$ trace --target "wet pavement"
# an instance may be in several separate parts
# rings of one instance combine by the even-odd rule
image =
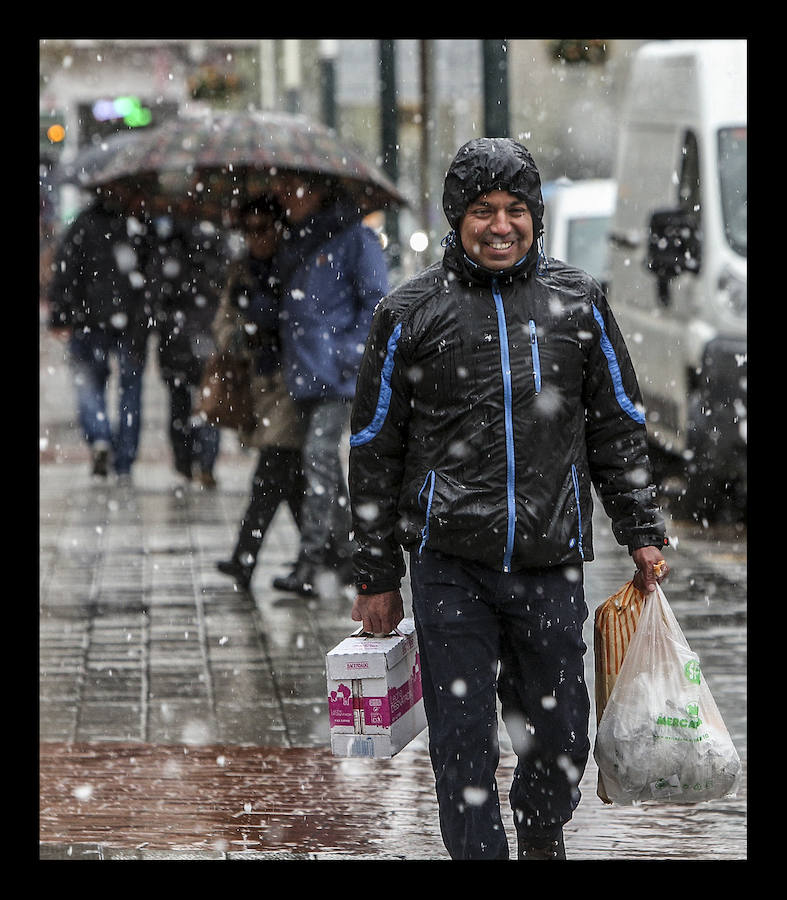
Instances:
[[[153,358],[145,376],[143,435],[132,487],[91,481],[87,453],[73,424],[73,398],[62,345],[42,330],[40,381],[40,549],[39,712],[40,764],[39,855],[41,859],[228,860],[444,860],[425,732],[392,760],[339,760],[330,754],[324,654],[354,629],[348,596],[309,602],[271,589],[272,577],[287,570],[297,548],[295,526],[282,508],[266,540],[248,595],[215,570],[215,561],[229,556],[256,459],[240,450],[231,432],[223,432],[216,490],[177,487],[166,441],[165,395]],[[597,769],[591,757],[581,785],[583,799],[564,834],[570,860],[740,860],[746,858],[746,531],[731,527],[714,529],[673,522],[670,533],[679,537],[666,594],[702,667],[745,767],[737,798],[694,806],[618,808],[603,805],[595,793]],[[595,528],[597,560],[586,567],[588,686],[593,697],[592,611],[631,576],[630,558],[613,540],[601,514]],[[503,728],[499,788],[505,798],[515,759]],[[510,845],[516,847],[513,827],[504,801]]]

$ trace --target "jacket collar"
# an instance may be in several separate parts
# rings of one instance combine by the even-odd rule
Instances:
[[[538,259],[539,250],[535,239],[526,255],[519,260],[512,266],[503,270],[491,270],[481,266],[469,258],[464,249],[458,236],[454,232],[453,239],[449,241],[443,257],[445,266],[465,280],[474,283],[488,285],[494,280],[502,282],[510,282],[517,279],[526,278],[535,267]]]
[[[291,225],[287,227],[279,244],[275,259],[275,268],[282,283],[288,283],[298,268],[304,265],[308,258],[330,239],[360,221],[361,216],[356,207],[339,203],[322,210],[304,222],[297,225]]]

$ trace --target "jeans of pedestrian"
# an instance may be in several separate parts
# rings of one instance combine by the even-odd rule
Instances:
[[[351,554],[351,518],[347,484],[340,450],[343,434],[349,424],[350,402],[344,399],[323,399],[316,401],[298,402],[299,409],[305,420],[305,433],[302,454],[306,491],[303,503],[301,534],[301,557],[316,567],[333,567],[338,560],[348,560]]]
[[[420,653],[423,693],[443,841],[452,859],[508,859],[508,843],[501,815],[496,779],[499,754],[496,698],[500,699],[502,714],[518,760],[509,796],[517,834],[538,841],[569,820],[580,799],[579,785],[588,757],[589,698],[584,678],[582,626],[587,617],[581,568],[563,567],[507,574],[425,549],[420,555],[412,552],[410,564],[414,614]]]
[[[141,423],[142,382],[146,353],[144,342],[122,334],[114,335],[98,329],[87,332],[74,332],[69,343],[70,359],[74,375],[79,423],[86,441],[91,446],[98,442],[105,442],[112,448],[114,468],[117,474],[129,474],[136,458],[139,442]],[[111,423],[107,400],[107,384],[110,376],[112,355],[116,357],[118,365],[118,415],[115,427]]]
[[[195,424],[192,417],[195,406],[193,394],[197,387],[188,383],[185,378],[168,377],[164,379],[169,391],[170,407],[169,436],[177,471],[190,478],[193,473],[193,465],[196,463],[202,473],[212,474],[220,446],[220,429],[209,423]]]
[[[305,485],[301,465],[301,450],[276,447],[262,447],[259,452],[259,458],[252,481],[251,496],[242,520],[233,557],[235,561],[246,568],[253,570],[267,530],[280,504],[286,501],[296,522],[300,528]]]

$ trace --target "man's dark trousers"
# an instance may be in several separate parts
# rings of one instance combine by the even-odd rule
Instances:
[[[443,840],[452,859],[508,859],[508,844],[501,816],[495,773],[499,759],[496,700],[499,693],[503,717],[518,759],[510,795],[516,831],[537,843],[571,818],[580,798],[578,786],[588,758],[589,698],[584,678],[582,625],[587,617],[581,567],[566,566],[504,574],[480,565],[427,550],[412,553],[410,564],[414,614],[421,660],[423,691]]]

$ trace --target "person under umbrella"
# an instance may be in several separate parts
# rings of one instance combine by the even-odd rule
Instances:
[[[268,529],[280,505],[286,503],[299,527],[305,486],[301,460],[303,437],[302,421],[283,382],[279,346],[279,286],[272,274],[272,261],[281,232],[283,213],[274,198],[263,195],[247,201],[239,211],[239,222],[247,253],[233,263],[213,326],[217,347],[220,353],[244,354],[251,358],[253,375],[251,381],[256,425],[250,433],[239,432],[241,444],[258,448],[258,457],[247,505],[241,521],[231,558],[216,562],[218,570],[232,578],[242,590],[250,587],[260,551]]]
[[[67,338],[76,394],[79,422],[92,454],[92,474],[105,479],[112,467],[121,482],[129,481],[138,450],[141,424],[142,379],[147,357],[148,330],[152,312],[145,289],[149,249],[148,236],[150,221],[148,210],[154,185],[149,177],[110,182],[96,189],[96,198],[77,216],[58,244],[49,292],[50,329]],[[119,408],[116,423],[111,423],[106,393],[113,357],[118,364]]]
[[[331,595],[350,583],[352,550],[349,500],[341,453],[341,440],[349,424],[350,404],[354,394],[358,369],[375,307],[388,290],[388,274],[382,247],[377,235],[363,223],[357,204],[347,200],[326,179],[295,173],[283,173],[272,184],[272,190],[285,211],[288,227],[277,249],[275,271],[281,284],[280,331],[283,378],[304,422],[303,466],[307,487],[301,517],[301,544],[296,565],[291,574],[274,579],[273,587],[305,596]]]
[[[168,390],[170,401],[169,433],[176,472],[188,483],[195,478],[204,489],[216,487],[214,469],[220,446],[220,429],[196,416],[198,401],[197,394],[206,363],[215,351],[212,327],[229,263],[229,255],[224,234],[213,222],[203,216],[199,204],[193,199],[201,195],[194,191],[173,197],[159,196],[151,231],[152,249],[149,264],[149,290],[152,295],[158,339],[158,356],[159,370]]]

